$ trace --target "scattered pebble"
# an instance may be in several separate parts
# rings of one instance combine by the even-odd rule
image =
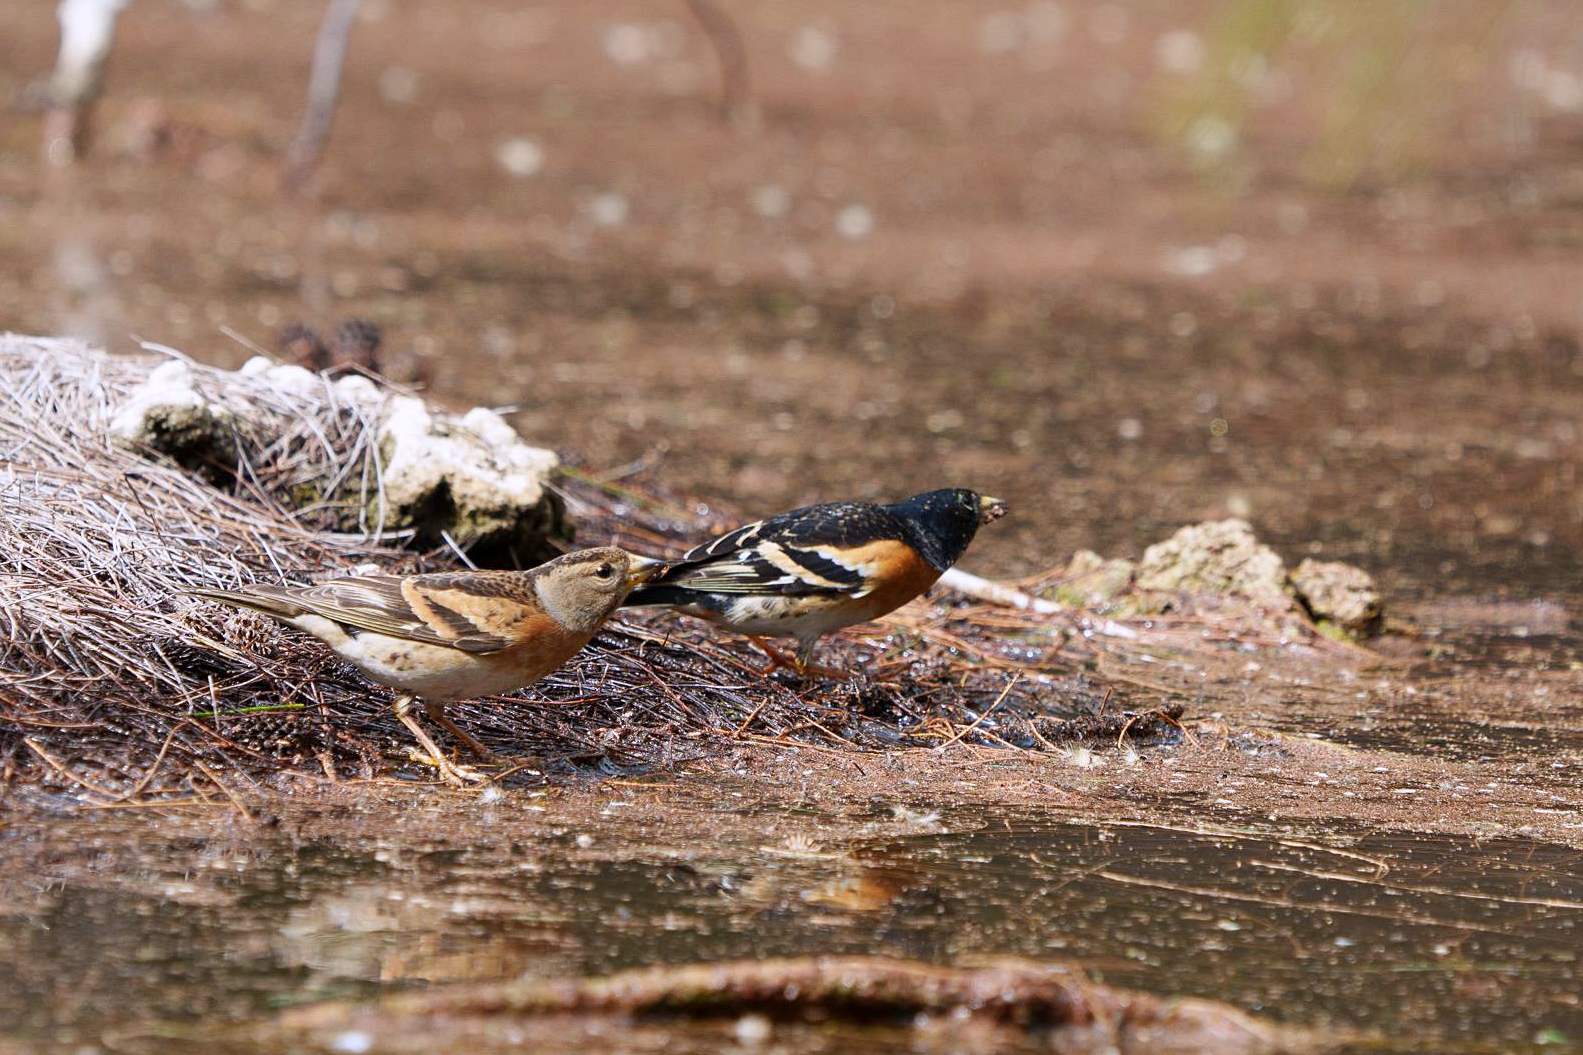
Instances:
[[[341,1033],[334,1037],[330,1046],[333,1051],[347,1055],[361,1055],[371,1050],[373,1045],[372,1037],[366,1032],[354,1030],[349,1030]]]
[[[836,220],[836,230],[841,236],[851,240],[860,240],[872,233],[874,226],[874,219],[870,209],[857,203],[844,207],[838,214]]]
[[[417,98],[420,84],[419,74],[409,68],[402,66],[389,66],[381,72],[378,82],[378,89],[380,96],[385,102],[398,105],[412,104]]]
[[[596,196],[588,206],[588,213],[597,225],[608,227],[619,226],[627,220],[630,210],[628,199],[622,194],[615,192],[607,192]]]
[[[1367,635],[1378,630],[1382,620],[1382,601],[1377,587],[1371,576],[1361,569],[1341,562],[1323,562],[1307,558],[1290,574],[1293,587],[1316,619],[1326,621],[1352,634]]]
[[[1155,53],[1158,64],[1168,72],[1178,74],[1189,74],[1197,72],[1205,60],[1205,47],[1198,35],[1189,30],[1173,30],[1160,36],[1156,42]]]
[[[791,206],[791,196],[785,189],[776,184],[766,184],[755,189],[751,194],[750,203],[755,213],[764,218],[771,219],[783,217],[789,213]]]
[[[606,56],[619,65],[634,65],[645,61],[649,56],[648,37],[642,26],[632,23],[617,23],[606,28],[602,41]]]
[[[747,1014],[738,1019],[733,1032],[738,1042],[747,1046],[756,1046],[764,1043],[772,1036],[773,1025],[766,1016],[759,1014]]]
[[[815,26],[803,26],[796,32],[788,49],[789,56],[794,63],[806,70],[817,72],[828,69],[833,63],[839,50],[839,41],[831,31]]]
[[[543,150],[532,140],[521,136],[503,141],[497,146],[495,154],[497,162],[510,174],[519,178],[531,177],[542,169],[545,160]]]

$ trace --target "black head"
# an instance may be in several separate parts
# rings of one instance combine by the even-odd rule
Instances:
[[[1002,501],[966,489],[952,488],[926,492],[885,507],[905,525],[909,541],[933,567],[943,572],[958,560],[972,541],[979,527],[1004,515],[1007,508]]]

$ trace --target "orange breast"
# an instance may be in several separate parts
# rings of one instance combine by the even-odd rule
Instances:
[[[558,668],[584,647],[594,634],[568,631],[547,614],[536,612],[522,618],[510,628],[509,635],[518,642],[496,654],[508,660],[513,668],[530,675],[532,680],[537,680]]]
[[[860,601],[867,618],[871,619],[890,612],[925,592],[940,576],[940,572],[927,563],[911,546],[897,540],[880,540],[854,550],[844,551],[841,558],[844,563],[863,567],[867,576],[876,584],[875,588]]]

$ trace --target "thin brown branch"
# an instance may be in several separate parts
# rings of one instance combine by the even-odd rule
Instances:
[[[713,47],[721,72],[720,116],[724,120],[732,120],[743,115],[749,102],[750,90],[748,61],[743,37],[734,20],[715,0],[686,0],[686,4]]]
[[[296,135],[287,151],[284,169],[284,185],[289,192],[300,190],[319,163],[332,126],[337,107],[342,73],[351,31],[361,0],[328,0],[315,44],[304,114]]]

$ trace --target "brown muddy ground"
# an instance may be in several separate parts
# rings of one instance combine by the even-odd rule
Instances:
[[[136,335],[232,364],[283,323],[368,316],[387,328],[395,373],[425,363],[440,398],[516,406],[518,428],[600,472],[636,463],[671,491],[742,512],[961,481],[1010,499],[1017,513],[981,538],[966,566],[1011,576],[1060,564],[1078,546],[1132,556],[1185,521],[1242,514],[1292,561],[1312,553],[1359,562],[1381,578],[1400,630],[1371,660],[1217,639],[1211,664],[1168,627],[1092,678],[1168,688],[1186,697],[1194,739],[1129,756],[1107,747],[1050,761],[960,744],[944,754],[851,755],[719,745],[672,769],[511,792],[493,805],[405,787],[247,789],[258,824],[210,807],[91,812],[0,827],[0,932],[20,955],[0,1006],[25,1045],[124,1044],[173,1027],[251,1019],[282,1003],[417,984],[775,952],[878,950],[942,961],[998,952],[1076,960],[1127,986],[1216,997],[1281,1020],[1379,1032],[1387,1049],[1508,1051],[1583,1045],[1577,958],[1583,922],[1583,691],[1578,299],[1583,122],[1568,3],[1390,6],[1361,30],[1333,4],[1261,64],[1228,53],[1262,33],[1247,4],[741,4],[756,113],[732,127],[715,120],[713,60],[679,4],[367,3],[330,152],[311,201],[281,200],[274,167],[295,120],[317,5],[251,0],[201,10],[146,0],[125,14],[96,158],[70,177],[44,177],[35,117],[0,122],[0,328],[89,335],[125,349]],[[45,71],[54,40],[49,2],[26,0],[0,11],[0,97]],[[514,177],[500,155],[539,168]]]

